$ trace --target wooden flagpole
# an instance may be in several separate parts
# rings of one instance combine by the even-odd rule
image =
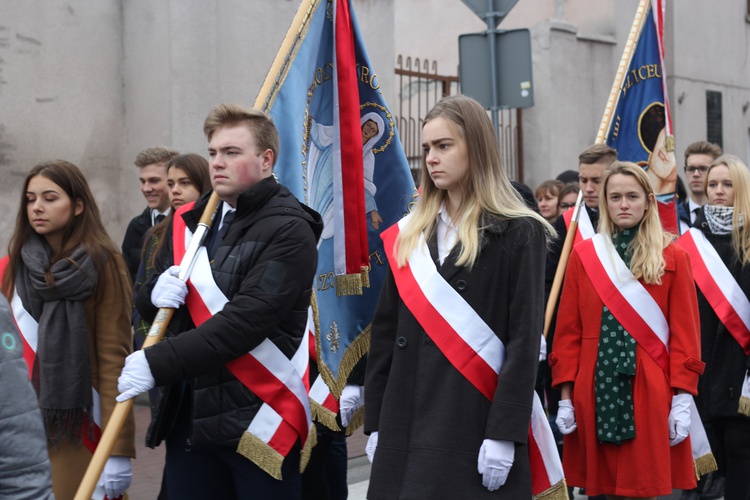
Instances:
[[[95,489],[97,482],[110,455],[124,423],[133,406],[134,397],[126,401],[116,403],[107,425],[103,431],[101,437],[76,494],[73,500],[90,500]],[[321,0],[302,0],[296,14],[254,103],[255,108],[262,109],[269,97],[274,86],[280,83],[282,68],[291,63],[290,54],[307,24],[309,17]],[[198,228],[180,265],[182,269],[179,277],[184,281],[188,279],[193,268],[195,255],[202,244],[212,224],[214,215],[220,199],[217,194],[213,192],[199,222]],[[144,342],[143,350],[161,341],[175,309],[160,308]]]
[[[640,0],[635,15],[612,86],[596,138],[595,144],[602,144],[606,142],[606,135],[609,130],[613,114],[618,102],[622,85],[634,52],[648,12],[651,7],[651,0]],[[546,306],[545,312],[543,333],[546,339],[556,306],[565,272],[575,237],[580,210],[585,209],[582,202],[582,191],[579,192],[574,214],[566,236]]]

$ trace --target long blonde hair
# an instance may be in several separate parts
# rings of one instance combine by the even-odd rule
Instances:
[[[750,231],[742,228],[740,224],[747,225],[750,214],[750,198],[749,194],[750,184],[750,174],[746,165],[737,156],[725,154],[715,159],[711,164],[705,178],[704,191],[707,191],[708,178],[712,169],[717,166],[723,165],[728,167],[734,195],[734,210],[732,224],[732,241],[733,247],[742,265],[750,264]]]
[[[466,96],[458,95],[443,98],[427,113],[424,124],[439,117],[444,118],[466,143],[468,170],[466,176],[461,182],[462,198],[455,224],[458,232],[457,243],[462,244],[456,265],[472,268],[479,253],[480,245],[481,218],[484,214],[506,219],[526,217],[539,221],[551,237],[555,234],[553,227],[539,215],[527,207],[508,179],[502,166],[496,139],[491,122],[484,108],[476,101]],[[429,240],[436,228],[436,218],[441,205],[447,196],[447,191],[436,188],[428,172],[425,155],[423,155],[421,170],[421,194],[412,213],[412,219],[400,233],[396,241],[396,256],[398,265],[403,268],[411,254],[416,249],[423,232]]]
[[[616,161],[603,175],[599,203],[600,208],[599,233],[609,236],[613,235],[617,229],[609,213],[607,201],[608,191],[608,181],[615,175],[625,175],[634,177],[645,192],[648,204],[636,236],[627,249],[631,256],[630,269],[636,279],[641,279],[648,284],[661,284],[661,279],[665,271],[666,264],[663,252],[673,239],[673,235],[663,231],[659,215],[653,187],[643,168],[634,163]]]

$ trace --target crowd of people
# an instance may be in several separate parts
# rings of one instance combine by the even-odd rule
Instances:
[[[684,169],[690,195],[677,203],[681,235],[663,231],[655,189],[642,166],[618,160],[616,150],[599,143],[581,152],[577,171],[566,171],[526,194],[506,176],[489,117],[480,103],[461,95],[443,98],[425,117],[422,133],[421,193],[409,216],[382,232],[389,267],[372,323],[370,348],[360,381],[351,381],[341,399],[343,425],[364,396],[368,458],[373,462],[367,498],[533,498],[538,473],[531,424],[537,390],[558,443],[567,484],[596,499],[654,498],[683,489],[683,499],[750,500],[750,235],[743,226],[750,215],[750,172],[741,160],[702,140],[686,148]],[[41,163],[30,170],[23,183],[15,229],[0,267],[2,278],[0,371],[3,375],[3,463],[15,463],[14,474],[0,476],[0,498],[73,498],[116,402],[149,393],[152,417],[145,444],[167,447],[159,499],[250,498],[346,498],[345,460],[337,460],[329,482],[303,476],[304,465],[321,476],[328,453],[341,452],[342,435],[327,436],[295,415],[299,353],[306,352],[308,312],[324,220],[276,180],[273,174],[280,146],[277,127],[265,113],[235,104],[220,104],[203,122],[210,159],[164,147],[147,147],[135,159],[147,208],[130,222],[120,251],[107,234],[86,178],[77,166],[62,160]],[[126,420],[97,484],[99,497],[122,498],[130,485],[135,447],[132,413]],[[186,284],[180,264],[206,207],[218,196],[216,215]],[[542,337],[544,312],[558,264],[568,266],[557,310],[546,340]],[[142,349],[146,333],[161,309],[176,309],[163,342]],[[574,230],[569,261],[564,262],[566,235]],[[316,431],[326,446],[310,456]],[[582,203],[575,226],[572,215],[580,192]]]

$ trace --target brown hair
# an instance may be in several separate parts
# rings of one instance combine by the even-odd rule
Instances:
[[[685,165],[687,165],[688,156],[699,154],[704,154],[710,156],[714,160],[723,154],[722,148],[719,145],[705,141],[697,141],[690,144],[685,150],[684,157]]]
[[[257,149],[256,154],[269,149],[273,152],[273,165],[275,165],[278,155],[280,144],[279,134],[271,118],[263,111],[233,103],[224,103],[218,105],[210,111],[204,123],[204,133],[209,141],[217,130],[226,127],[241,125],[247,126],[255,139]]]
[[[564,183],[558,180],[548,180],[541,183],[536,189],[534,194],[536,199],[548,193],[553,196],[559,196],[560,192],[564,186]]]
[[[13,270],[17,268],[21,258],[21,250],[29,237],[34,231],[28,219],[26,193],[31,179],[37,176],[41,176],[57,184],[67,195],[73,205],[80,202],[83,208],[80,214],[72,215],[64,231],[60,252],[51,257],[50,263],[70,257],[71,252],[79,246],[83,246],[94,263],[97,273],[103,274],[107,262],[114,261],[121,279],[118,285],[123,287],[123,296],[128,297],[132,295],[129,275],[119,251],[107,233],[102,223],[99,210],[85,177],[78,167],[66,161],[56,160],[41,163],[34,167],[26,177],[21,194],[15,228],[8,247],[9,262],[8,269]],[[2,290],[7,299],[11,299],[15,284],[15,272],[5,272],[2,281]]]
[[[138,168],[142,168],[148,165],[165,162],[180,154],[177,150],[166,146],[153,146],[140,151],[137,155],[134,163]]]
[[[579,164],[592,164],[601,163],[606,164],[608,168],[613,162],[617,161],[617,151],[606,144],[594,144],[583,151],[579,156]]]

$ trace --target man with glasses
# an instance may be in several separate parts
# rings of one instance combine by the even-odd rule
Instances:
[[[685,233],[694,223],[699,209],[705,202],[705,179],[708,168],[712,161],[722,154],[721,146],[705,141],[698,141],[689,145],[685,151],[685,159],[684,170],[688,185],[688,198],[679,202],[677,206],[680,230],[681,234]]]

